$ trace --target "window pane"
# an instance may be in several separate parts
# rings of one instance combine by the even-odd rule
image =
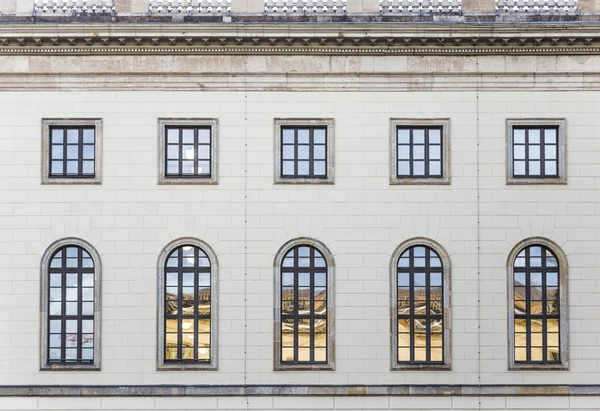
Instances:
[[[326,130],[324,129],[314,129],[314,143],[317,144],[325,144],[326,142]]]
[[[298,159],[300,159],[304,160],[309,159],[309,146],[298,146]]]
[[[167,158],[170,159],[178,159],[179,157],[179,146],[177,145],[168,145],[167,148]]]
[[[63,144],[64,140],[64,130],[62,129],[52,129],[51,132],[51,143],[54,144]]]
[[[514,159],[519,160],[523,160],[526,158],[525,155],[525,145],[516,145],[514,148]]]
[[[432,175],[441,175],[441,162],[439,161],[431,161],[429,164],[430,168],[429,173]]]
[[[322,176],[326,175],[325,162],[326,161],[315,161],[314,164],[314,174],[317,176]]]
[[[413,162],[413,174],[416,176],[421,176],[425,174],[425,166],[423,161],[417,161]]]
[[[51,173],[54,174],[62,174],[63,172],[63,161],[52,161],[51,169]]]
[[[432,144],[440,144],[441,142],[441,130],[437,129],[430,129],[429,132],[429,143]]]
[[[557,138],[556,129],[545,129],[544,132],[545,143],[548,144],[556,144],[557,142]]]
[[[413,144],[424,144],[425,129],[414,129],[413,132]]]
[[[167,129],[167,142],[170,144],[178,144],[179,142],[179,129]]]
[[[283,139],[283,143],[286,144],[295,144],[294,131],[293,129],[283,129],[282,131]]]
[[[531,144],[539,144],[540,142],[540,130],[538,129],[530,129],[528,130],[529,134],[528,143]]]
[[[77,159],[79,156],[78,150],[79,152],[79,146],[75,145],[67,145],[67,159]]]
[[[535,160],[540,159],[540,146],[534,145],[530,145],[529,148],[529,159],[531,160]]]
[[[195,133],[193,129],[183,129],[182,132],[182,143],[185,144],[194,144],[194,135]]]
[[[316,145],[318,146],[314,146],[314,159],[325,159],[325,146],[323,145]]]
[[[283,175],[294,175],[294,162],[292,161],[284,161],[283,164],[283,169],[282,171]]]
[[[548,175],[556,175],[557,173],[556,161],[545,161],[545,174]]]
[[[432,145],[434,146],[429,146],[429,158],[433,160],[437,159],[441,159],[441,146],[437,145]]]
[[[544,149],[544,153],[546,160],[556,159],[557,157],[557,146],[555,145],[546,145]]]
[[[83,129],[83,143],[86,144],[93,144],[95,141],[95,133],[94,129]]]
[[[67,129],[67,143],[72,144],[78,144],[79,142],[79,130],[77,129]]]
[[[291,159],[291,160],[295,159],[295,147],[293,146],[288,145],[284,145],[282,149],[283,149],[283,159]]]
[[[202,129],[202,128],[197,130],[198,136],[198,143],[201,144],[209,144],[211,143],[210,138],[210,134],[211,130],[209,129]]]
[[[514,129],[513,131],[513,135],[514,143],[517,144],[525,144],[525,130],[523,129]]]
[[[307,161],[298,161],[298,175],[308,175],[309,173],[309,162]]]
[[[82,172],[84,174],[93,174],[95,170],[94,169],[94,161],[83,161],[83,165]]]
[[[525,161],[515,161],[514,164],[514,175],[525,175],[526,172],[525,167]]]
[[[307,129],[299,129],[297,130],[298,138],[298,144],[307,144],[309,143],[309,139],[310,131]]]
[[[540,162],[538,161],[530,161],[529,164],[529,174],[532,175],[539,175],[540,173]]]

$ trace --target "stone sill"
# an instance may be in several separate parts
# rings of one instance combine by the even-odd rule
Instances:
[[[17,397],[21,396],[34,397],[38,396],[51,397],[134,397],[157,396],[174,397],[189,396],[193,397],[214,396],[341,396],[494,396],[567,396],[571,395],[584,396],[600,396],[600,385],[437,385],[245,385],[173,385],[134,385],[128,386],[102,385],[62,385],[0,386],[0,397]]]

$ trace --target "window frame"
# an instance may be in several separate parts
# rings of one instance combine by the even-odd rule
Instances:
[[[41,177],[41,184],[102,184],[102,167],[103,151],[102,147],[103,139],[103,120],[100,118],[42,118],[42,148],[41,152],[42,156],[41,161],[42,168]],[[50,152],[51,146],[51,128],[94,128],[95,132],[94,151],[94,177],[82,176],[53,176],[50,174],[51,168],[50,162],[51,156]]]
[[[507,271],[508,279],[507,283],[508,317],[508,371],[531,370],[569,370],[568,341],[569,334],[568,325],[568,263],[567,258],[560,246],[547,238],[539,237],[531,237],[521,241],[513,247],[508,256],[507,261]],[[559,287],[559,327],[560,341],[559,345],[561,362],[551,363],[529,362],[516,362],[514,357],[515,339],[515,330],[514,323],[515,319],[514,308],[514,266],[517,255],[525,248],[538,245],[548,248],[554,255],[558,261]]]
[[[506,185],[533,184],[549,184],[562,185],[567,184],[566,158],[567,154],[566,139],[566,119],[562,118],[541,118],[537,119],[506,119]],[[514,177],[514,156],[513,131],[515,127],[518,128],[551,128],[555,127],[558,129],[557,136],[557,148],[558,152],[557,165],[557,169],[558,177],[530,176]]]
[[[415,237],[402,242],[395,250],[392,255],[390,262],[390,283],[392,287],[390,291],[391,325],[390,369],[393,371],[412,370],[418,371],[421,370],[451,370],[452,366],[451,351],[451,328],[452,324],[451,311],[451,263],[449,255],[441,245],[435,241],[424,237]],[[398,289],[398,261],[405,251],[415,246],[424,246],[429,248],[436,252],[441,260],[442,266],[443,318],[443,362],[425,362],[403,363],[398,363],[398,301],[397,297]]]
[[[180,184],[201,185],[214,185],[218,184],[218,160],[219,126],[218,119],[214,118],[158,118],[158,185]],[[167,128],[179,128],[210,128],[211,141],[210,146],[210,158],[211,176],[196,175],[184,176],[166,176],[166,162]]]
[[[450,130],[451,123],[449,118],[426,118],[422,119],[390,118],[390,185],[415,184],[447,185],[451,183],[451,167]],[[420,127],[425,128],[441,128],[441,164],[442,177],[399,177],[397,173],[398,163],[398,159],[397,128],[418,128]]]
[[[333,118],[314,118],[310,119],[306,118],[274,118],[274,125],[275,142],[274,159],[275,168],[274,173],[274,184],[334,184],[335,147],[334,144],[335,123]],[[326,177],[283,177],[282,172],[282,129],[294,127],[321,128],[326,128]]]
[[[41,340],[40,347],[40,371],[97,371],[101,370],[101,341],[102,303],[101,299],[102,293],[102,267],[100,256],[94,247],[89,243],[79,238],[73,237],[68,237],[56,241],[49,246],[42,256],[40,274],[40,336]],[[94,265],[94,343],[93,351],[94,357],[94,363],[70,363],[66,364],[54,363],[50,363],[48,357],[48,349],[49,345],[48,336],[48,328],[49,314],[48,310],[49,300],[48,292],[49,284],[49,273],[50,263],[52,258],[59,249],[70,246],[79,247],[86,251],[92,258]]]
[[[281,247],[277,253],[274,260],[274,273],[275,277],[274,286],[274,371],[335,371],[335,345],[334,286],[335,264],[332,253],[323,243],[315,239],[306,237],[301,237],[290,240]],[[281,302],[282,272],[281,267],[284,258],[290,250],[298,246],[306,246],[313,247],[319,251],[323,256],[327,265],[327,278],[326,282],[327,290],[327,362],[311,363],[290,363],[281,361],[281,350],[282,346],[281,335],[281,321],[282,317],[281,312]]]
[[[158,289],[157,326],[157,371],[164,371],[176,370],[180,371],[193,370],[218,371],[218,261],[217,256],[210,246],[205,242],[199,239],[192,237],[184,237],[172,241],[163,248],[159,255],[157,263],[157,285]],[[173,251],[182,246],[192,246],[200,248],[209,258],[211,271],[210,272],[211,301],[210,322],[210,341],[211,357],[210,361],[186,362],[173,362],[165,361],[165,311],[164,307],[166,274],[165,267],[168,257]]]

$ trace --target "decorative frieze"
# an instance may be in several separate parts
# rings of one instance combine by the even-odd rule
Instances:
[[[149,0],[148,10],[148,14],[175,14],[192,15],[229,14],[231,11],[231,0]]]

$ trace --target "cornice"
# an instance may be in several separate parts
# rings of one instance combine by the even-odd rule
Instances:
[[[293,54],[366,55],[512,55],[535,54],[550,55],[573,54],[600,54],[600,24],[506,24],[446,24],[359,24],[355,25],[331,24],[251,24],[158,24],[118,25],[114,24],[62,25],[57,24],[35,25],[0,25],[0,55],[119,55],[240,54]]]

